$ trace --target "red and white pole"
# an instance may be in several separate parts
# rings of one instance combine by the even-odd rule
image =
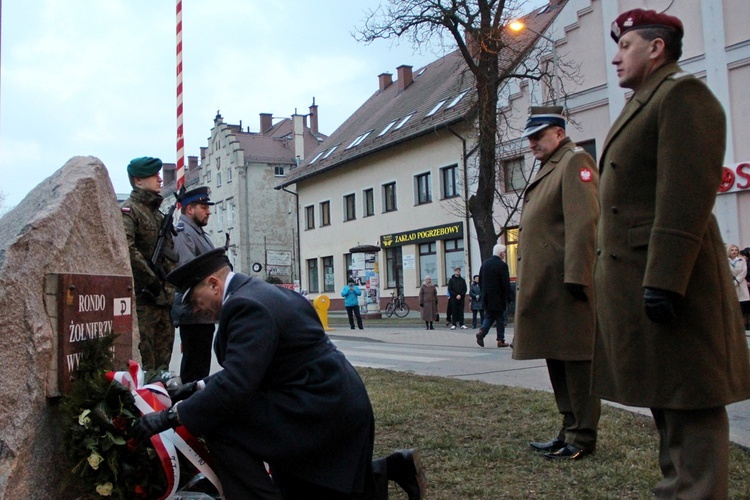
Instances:
[[[185,166],[184,151],[183,118],[183,79],[182,56],[182,0],[177,0],[176,7],[176,55],[177,67],[176,71],[177,83],[177,136],[176,151],[177,155],[176,164],[176,189],[178,192],[184,184],[184,174]]]

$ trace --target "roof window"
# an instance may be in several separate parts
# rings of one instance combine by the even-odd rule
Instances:
[[[349,149],[357,146],[365,140],[373,130],[370,130],[362,134],[352,141],[352,143],[345,149]]]
[[[393,127],[397,120],[395,120],[391,122],[378,134],[378,137],[385,135],[389,130]]]
[[[432,109],[432,110],[428,112],[425,116],[426,117],[432,116],[434,114],[439,110],[441,106],[445,103],[447,99],[444,99],[437,103]]]
[[[341,144],[339,143],[331,148],[323,157],[323,159],[328,158]]]
[[[468,92],[469,91],[464,91],[459,94],[450,102],[446,108],[447,109],[449,109],[455,106]]]
[[[403,127],[408,120],[415,114],[411,113],[400,120],[393,128],[394,131],[399,129]]]

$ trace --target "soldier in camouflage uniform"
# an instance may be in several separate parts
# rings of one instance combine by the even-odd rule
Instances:
[[[154,267],[150,262],[164,216],[159,210],[163,198],[160,193],[162,179],[159,173],[162,167],[162,161],[157,158],[141,157],[132,160],[127,168],[130,182],[133,189],[130,196],[121,206],[121,210],[128,243],[134,281],[140,340],[139,346],[143,369],[152,370],[159,368],[167,369],[170,362],[174,339],[174,328],[171,322],[170,311],[174,295],[174,288],[169,284],[165,284],[164,278],[175,266],[178,259],[170,231],[159,263]]]

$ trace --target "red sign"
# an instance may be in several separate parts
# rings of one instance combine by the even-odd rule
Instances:
[[[723,167],[723,171],[722,180],[718,190],[719,193],[734,192],[744,190],[750,188],[750,163],[740,163],[730,167]]]

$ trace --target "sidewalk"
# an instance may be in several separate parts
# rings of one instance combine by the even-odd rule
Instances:
[[[350,330],[346,317],[335,314],[328,317],[331,330],[326,333],[333,338],[380,341],[389,343],[463,348],[472,347],[479,350],[483,348],[476,345],[475,335],[477,330],[451,330],[442,322],[436,323],[435,330],[426,331],[422,322],[409,317],[402,319],[364,320],[365,330]],[[551,391],[550,385],[546,369],[526,370],[520,376],[518,370],[504,369],[516,365],[520,368],[524,362],[510,360],[510,349],[502,349],[509,355],[499,362],[498,370],[490,373],[474,374],[469,378],[495,384],[529,388],[539,390]],[[727,407],[730,426],[730,440],[739,445],[750,449],[750,399]],[[646,408],[634,408],[604,401],[605,403],[649,416],[651,412]],[[499,351],[494,345],[494,332],[490,332],[487,339],[485,350],[492,349]],[[506,342],[511,343],[514,335],[512,324],[506,328]]]

